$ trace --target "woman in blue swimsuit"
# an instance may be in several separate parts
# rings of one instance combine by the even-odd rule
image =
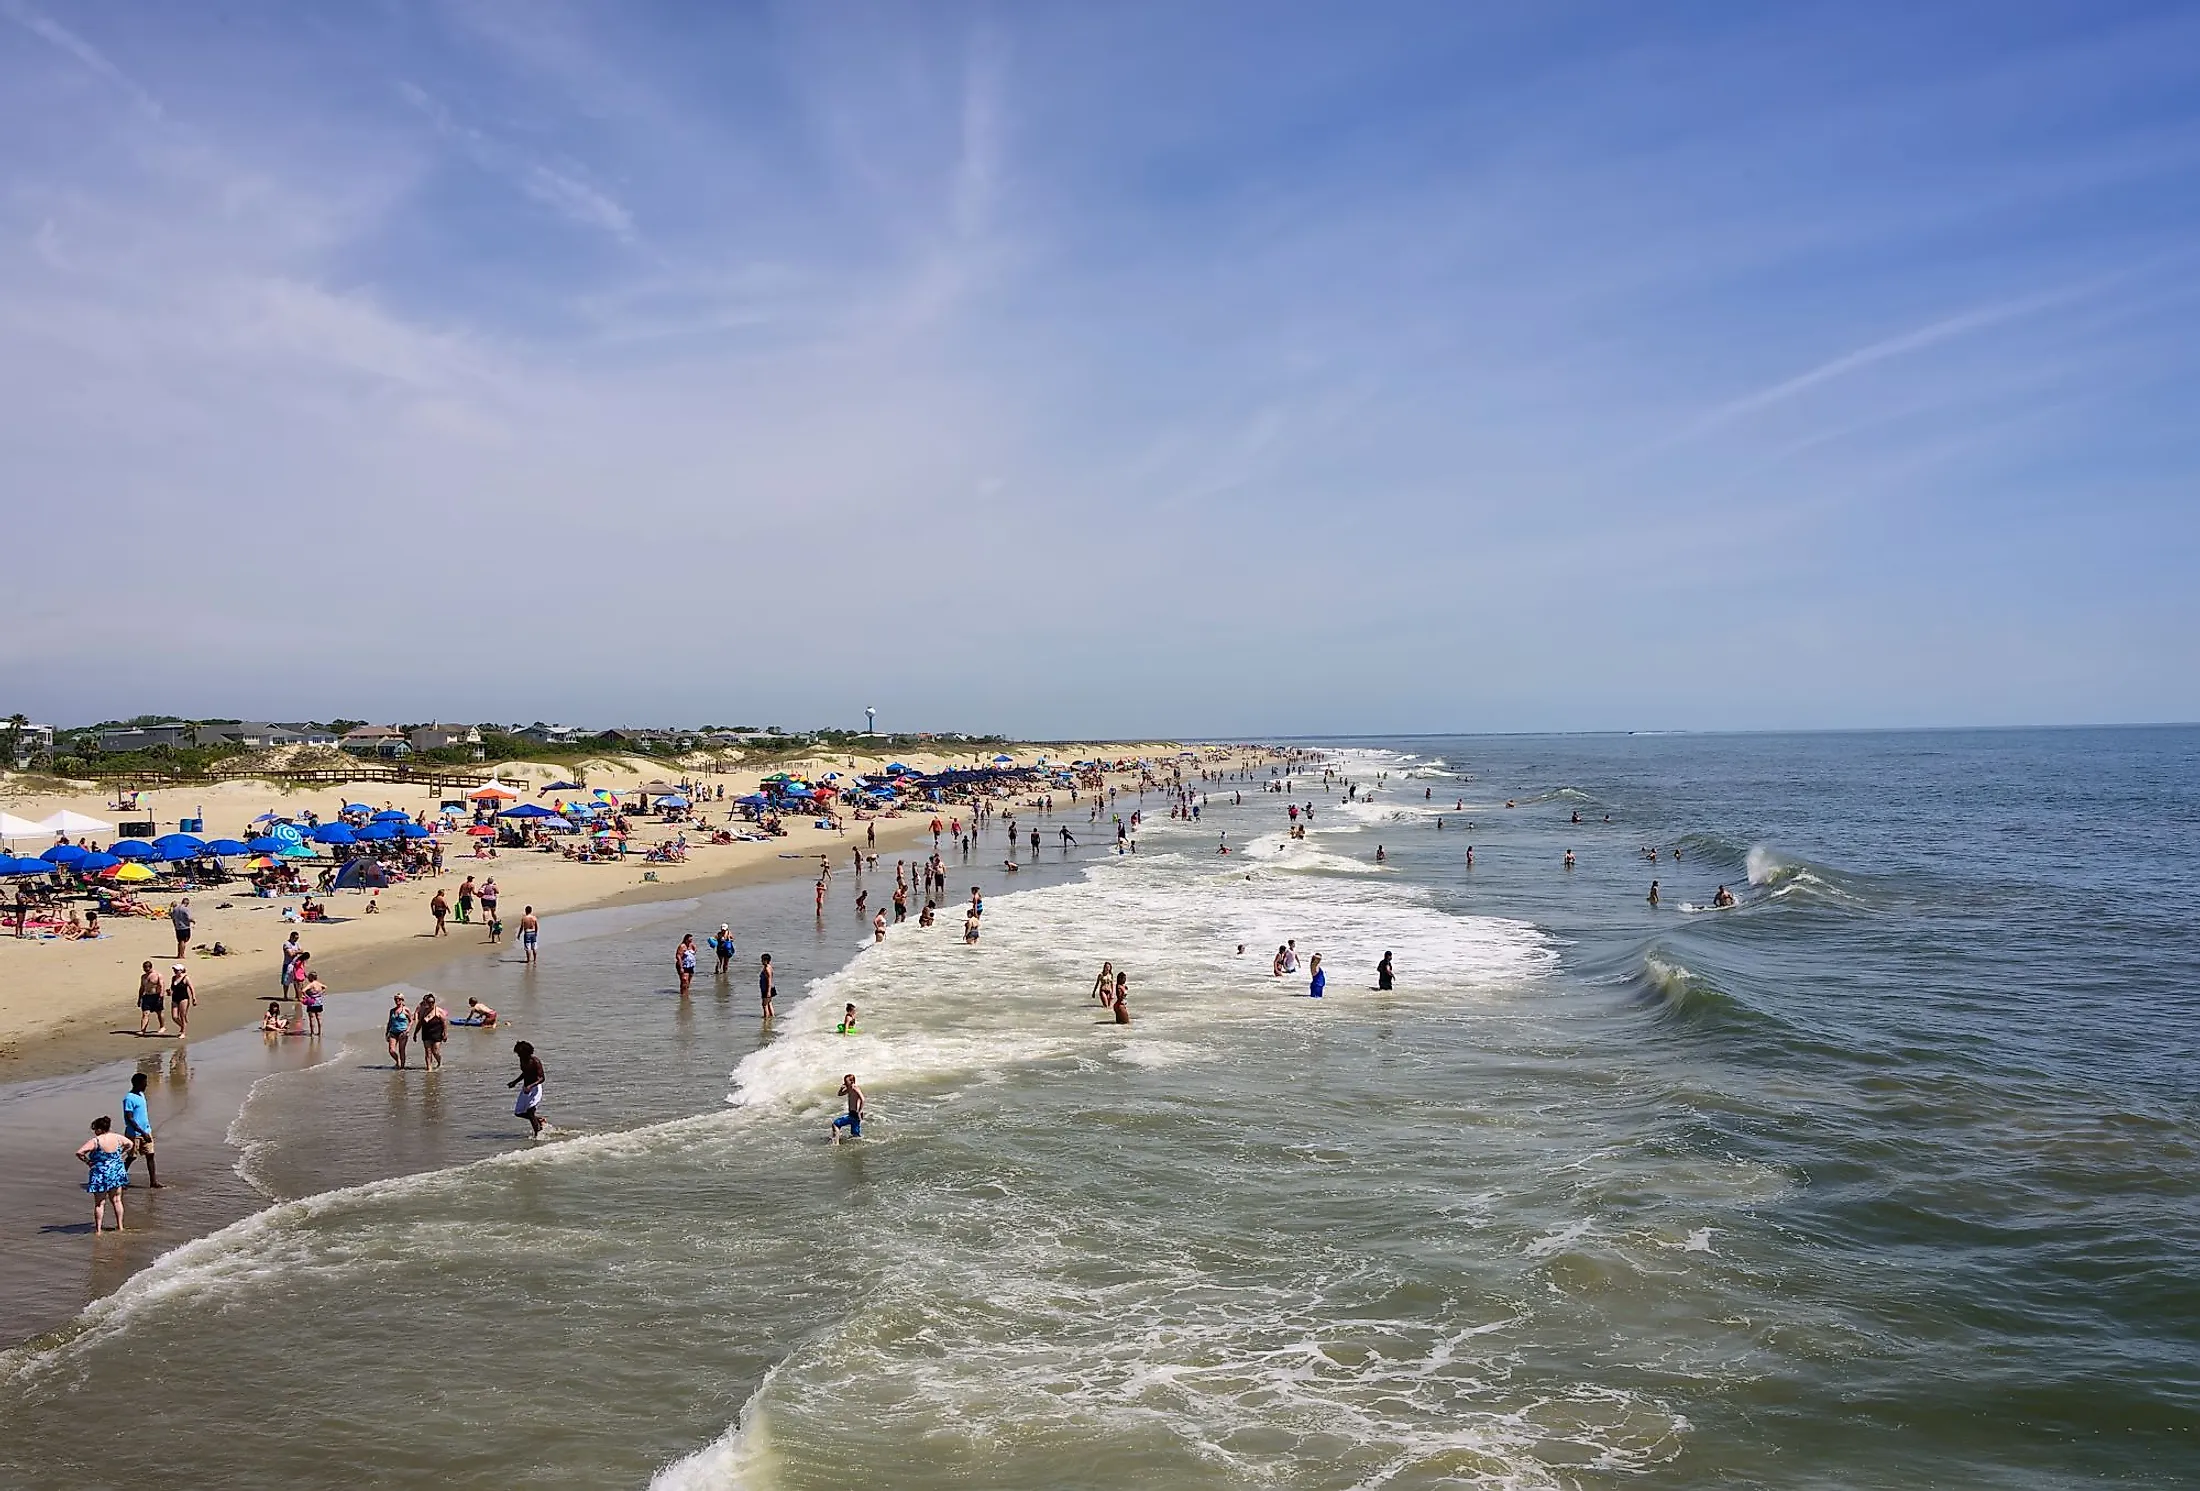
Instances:
[[[112,1132],[110,1117],[101,1116],[91,1123],[92,1138],[76,1152],[90,1170],[84,1189],[94,1198],[95,1234],[104,1229],[104,1209],[111,1199],[115,1215],[115,1230],[123,1231],[124,1215],[123,1191],[129,1186],[128,1162],[135,1149],[129,1140]]]
[[[394,1066],[401,1069],[406,1066],[411,1033],[412,1016],[405,1004],[403,994],[393,996],[393,1006],[386,1020],[386,1044]]]

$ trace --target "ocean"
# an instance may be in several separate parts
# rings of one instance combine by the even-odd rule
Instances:
[[[168,1174],[220,1169],[259,1209],[120,1280],[90,1276],[80,1314],[0,1358],[0,1484],[726,1488],[1521,1487],[2049,1488],[2200,1485],[2200,1124],[2194,1054],[2200,914],[2200,729],[1406,739],[1322,745],[1358,797],[1302,771],[1287,798],[1250,779],[1208,782],[1197,822],[1149,792],[1134,854],[1114,854],[1110,826],[1059,800],[1038,864],[1005,874],[1002,824],[950,872],[951,908],[984,887],[983,939],[965,947],[957,912],[872,945],[843,858],[822,920],[806,880],[553,922],[539,971],[509,960],[455,964],[429,981],[448,1001],[481,996],[513,1021],[501,1032],[458,1031],[440,1076],[385,1068],[377,991],[342,996],[319,1047],[226,1035],[191,1059],[250,1079],[223,1145],[163,1147]],[[675,997],[671,945],[728,921],[741,945],[730,979]],[[543,1050],[553,1141],[528,1145],[504,1088],[520,1036]],[[1134,1023],[1114,1025],[1087,993],[1104,958],[1129,972]],[[844,1072],[870,1095],[865,1138],[825,1142]],[[73,1138],[51,1157],[52,1222],[82,1221]],[[1280,943],[1325,959],[1326,997],[1270,970]],[[776,1028],[758,1021],[753,968],[767,950],[783,968]],[[1287,801],[1314,807],[1306,838],[1288,837]],[[91,1238],[59,1234],[34,1246],[92,1253]]]

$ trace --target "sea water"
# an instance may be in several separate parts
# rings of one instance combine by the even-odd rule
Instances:
[[[259,1080],[221,1158],[268,1203],[240,1222],[173,1250],[52,1335],[0,1358],[0,1484],[838,1487],[2053,1487],[2200,1484],[2200,1132],[2193,1053],[2200,902],[2200,731],[2157,730],[1868,735],[1419,739],[1330,745],[1358,800],[1302,771],[1288,796],[1211,781],[1196,823],[1148,793],[1135,854],[1059,799],[1040,864],[1006,875],[999,821],[967,865],[952,855],[948,914],[871,946],[844,862],[822,919],[800,883],[568,924],[533,972],[509,960],[444,974],[446,999],[478,993],[514,1020],[496,1034],[457,1031],[441,1075],[387,1071],[374,1005],[344,1004],[319,1055]],[[504,1088],[514,1036],[543,1048],[554,1139],[526,1144]],[[673,994],[671,942],[727,919],[742,944],[731,978]],[[1116,1026],[1087,994],[1103,958],[1129,972],[1134,1023]],[[843,1073],[871,1097],[863,1140],[825,1142]],[[757,1020],[754,954],[783,960],[779,1020]],[[1279,943],[1328,969],[1327,997],[1270,970]],[[982,941],[965,947],[957,908],[975,883],[987,891]],[[1286,801],[1314,807],[1306,838],[1289,838]],[[56,1215],[81,1206],[57,1164]]]

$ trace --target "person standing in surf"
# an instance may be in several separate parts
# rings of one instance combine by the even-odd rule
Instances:
[[[546,1077],[544,1065],[530,1042],[522,1040],[515,1043],[514,1050],[519,1062],[519,1074],[506,1087],[519,1089],[513,1110],[515,1116],[525,1118],[530,1124],[532,1137],[540,1139],[548,1126],[540,1110]]]
[[[386,1046],[395,1068],[402,1069],[406,1066],[411,1034],[412,1015],[406,1005],[402,994],[393,995],[393,1006],[386,1019]]]
[[[1127,973],[1118,971],[1109,1004],[1113,1012],[1113,1023],[1120,1025],[1126,1025],[1132,1022],[1127,1008],[1128,982]]]
[[[133,1146],[134,1156],[142,1156],[147,1161],[149,1189],[166,1188],[158,1181],[155,1154],[155,1140],[146,1093],[149,1078],[144,1072],[133,1074],[129,1091],[122,1099],[124,1138]]]
[[[768,953],[762,955],[758,978],[761,1012],[761,1018],[768,1021],[775,1016],[774,1003],[776,991],[775,973],[772,956]]]
[[[76,1153],[90,1171],[84,1188],[94,1199],[95,1236],[104,1229],[104,1215],[107,1204],[111,1201],[115,1212],[115,1231],[122,1232],[124,1221],[123,1191],[129,1186],[128,1163],[132,1153],[130,1140],[112,1133],[112,1120],[102,1115],[91,1123],[92,1137]]]
[[[846,1112],[834,1119],[830,1139],[836,1144],[841,1140],[843,1128],[847,1130],[848,1137],[861,1139],[865,1100],[854,1073],[845,1075],[837,1095],[846,1100]]]
[[[1394,987],[1394,972],[1391,952],[1386,950],[1377,966],[1378,991],[1391,991]]]
[[[715,976],[723,978],[728,974],[731,960],[736,949],[734,940],[730,933],[730,925],[722,923],[712,944],[716,958]]]
[[[528,905],[524,909],[519,925],[520,937],[523,950],[523,961],[530,964],[538,961],[537,945],[539,934],[539,919],[534,912],[532,906]]]
[[[1309,997],[1318,999],[1324,997],[1326,984],[1326,976],[1321,967],[1321,955],[1317,953],[1311,956],[1308,967],[1310,971]]]
[[[675,966],[678,979],[678,992],[682,998],[688,997],[697,962],[697,956],[692,932],[683,936],[675,951]]]
[[[447,1038],[448,1018],[432,992],[422,995],[417,1011],[418,1032],[424,1056],[424,1070],[437,1071],[442,1067],[442,1048]]]
[[[1659,882],[1654,879],[1651,883],[1647,898],[1648,904],[1654,908],[1660,904],[1660,895]]]

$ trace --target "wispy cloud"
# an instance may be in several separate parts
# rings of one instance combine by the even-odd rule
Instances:
[[[122,90],[140,111],[155,120],[163,119],[164,111],[158,100],[95,47],[26,0],[0,0],[0,12],[36,36],[71,56],[87,69]]]
[[[2097,283],[2075,289],[2061,289],[1976,307],[1876,341],[1827,360],[1800,373],[1734,399],[1711,410],[1674,437],[1677,441],[1701,436],[1740,419],[1812,392],[1822,386],[1880,364],[2061,306],[2098,288]]]
[[[451,109],[418,85],[408,81],[397,84],[400,97],[432,122],[439,136],[456,145],[476,167],[508,179],[529,198],[545,206],[571,222],[601,231],[629,245],[639,241],[633,214],[613,196],[587,179],[578,167],[567,164],[551,164],[457,118]]]

